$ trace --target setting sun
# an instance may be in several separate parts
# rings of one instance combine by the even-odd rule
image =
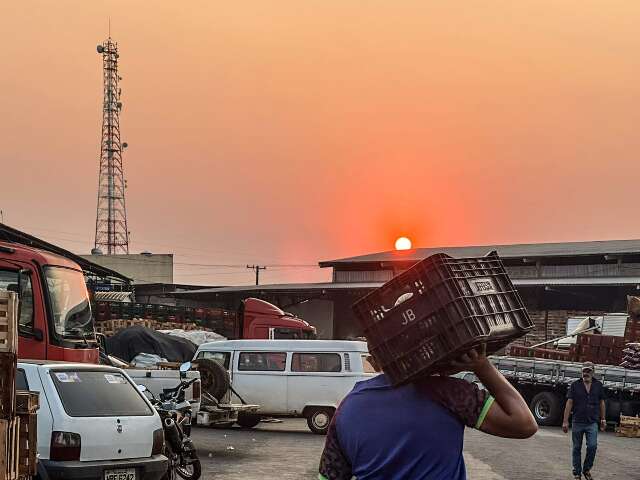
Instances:
[[[396,250],[408,250],[412,248],[412,243],[410,239],[406,237],[401,237],[396,240],[395,245]]]

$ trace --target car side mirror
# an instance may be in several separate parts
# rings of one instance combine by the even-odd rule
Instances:
[[[33,338],[37,341],[43,341],[44,337],[44,332],[41,330],[43,329],[35,328],[33,330]]]
[[[144,385],[139,384],[135,386],[137,387],[137,389],[142,393],[146,392],[147,391],[147,387]]]

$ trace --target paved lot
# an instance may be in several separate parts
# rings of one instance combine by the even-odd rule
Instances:
[[[261,480],[273,478],[280,480],[316,479],[318,463],[325,438],[309,433],[304,420],[288,419],[282,423],[262,424],[254,430],[194,428],[193,434],[203,465],[203,479],[215,478],[221,480]],[[570,440],[557,428],[544,428],[533,438],[522,441],[505,440],[468,430],[465,443],[465,456],[469,480],[520,480],[543,479],[555,480],[570,479]],[[608,432],[600,436],[598,455],[593,473],[596,479],[640,479],[640,439],[619,438]]]

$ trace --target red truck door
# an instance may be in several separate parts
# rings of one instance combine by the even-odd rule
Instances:
[[[19,334],[18,354],[21,359],[46,359],[47,350],[46,333],[46,315],[43,303],[43,294],[37,273],[29,264],[18,261],[7,262],[0,259],[0,290],[19,293],[20,299]],[[18,275],[19,267],[23,268],[22,273]],[[21,286],[17,285],[20,277]]]

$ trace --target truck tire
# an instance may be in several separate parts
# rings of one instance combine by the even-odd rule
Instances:
[[[230,388],[230,381],[228,373],[224,367],[214,360],[208,359],[197,359],[197,369],[200,373],[201,377],[201,388],[219,401],[221,400]]]
[[[309,429],[315,434],[326,435],[335,411],[331,408],[315,408],[309,410],[307,414],[307,421]]]
[[[238,416],[237,422],[241,427],[250,429],[256,426],[260,423],[261,419],[260,415],[248,413],[244,413],[240,412]]]
[[[536,394],[532,399],[529,406],[538,425],[545,426],[556,426],[560,424],[562,413],[562,403],[557,393],[547,391]]]
[[[633,401],[623,401],[621,405],[621,415],[629,416],[633,416],[635,417],[638,413],[638,408],[640,404],[639,402]]]
[[[606,420],[611,421],[618,423],[620,421],[621,407],[621,402],[618,400],[612,399],[606,401]]]

